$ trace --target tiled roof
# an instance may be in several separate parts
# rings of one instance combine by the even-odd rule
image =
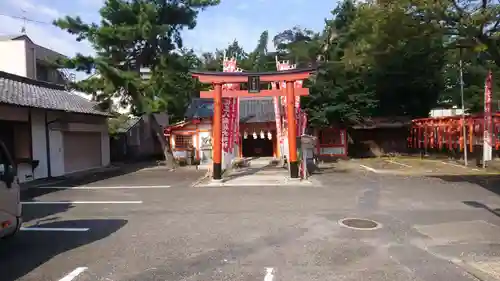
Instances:
[[[272,97],[264,97],[262,98],[240,99],[240,118],[241,122],[247,123],[270,122],[275,120],[274,113],[274,107]],[[213,99],[194,98],[186,112],[186,118],[208,118],[213,116]]]
[[[7,104],[52,110],[56,110],[96,115],[108,116],[110,114],[97,108],[97,103],[89,101],[78,95],[65,90],[64,87],[23,77],[0,71],[0,104]]]

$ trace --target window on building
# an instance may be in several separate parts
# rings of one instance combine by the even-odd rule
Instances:
[[[37,80],[42,81],[49,82],[49,70],[47,66],[40,64],[37,63],[36,66],[36,72]]]
[[[175,148],[182,149],[192,148],[193,146],[193,137],[190,135],[175,135]]]

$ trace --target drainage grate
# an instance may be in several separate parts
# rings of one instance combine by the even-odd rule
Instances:
[[[377,229],[381,227],[381,224],[375,221],[367,219],[351,218],[346,218],[339,221],[339,224],[345,227],[353,229],[362,230],[372,230]]]

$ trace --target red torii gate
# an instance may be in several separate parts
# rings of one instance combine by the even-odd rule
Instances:
[[[305,80],[316,70],[312,68],[306,69],[293,69],[284,71],[274,72],[255,73],[247,72],[203,72],[191,71],[193,77],[198,79],[202,83],[209,84],[213,84],[214,91],[200,91],[200,98],[214,98],[214,109],[212,129],[213,133],[212,147],[213,151],[213,179],[218,180],[222,179],[222,97],[247,97],[270,96],[286,96],[286,100],[288,131],[288,138],[290,174],[290,178],[299,178],[299,171],[297,157],[297,148],[296,141],[297,135],[296,130],[295,99],[295,95],[306,96],[310,93],[307,88],[294,88],[294,82],[300,80]],[[286,81],[286,89],[260,90],[261,82],[279,82]],[[221,85],[229,83],[233,84],[248,82],[248,90],[223,90]]]

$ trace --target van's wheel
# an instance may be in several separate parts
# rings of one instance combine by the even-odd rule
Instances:
[[[20,218],[16,218],[16,227],[15,231],[3,237],[3,239],[10,239],[14,237],[15,236],[17,235],[20,230],[21,226],[21,220]]]

